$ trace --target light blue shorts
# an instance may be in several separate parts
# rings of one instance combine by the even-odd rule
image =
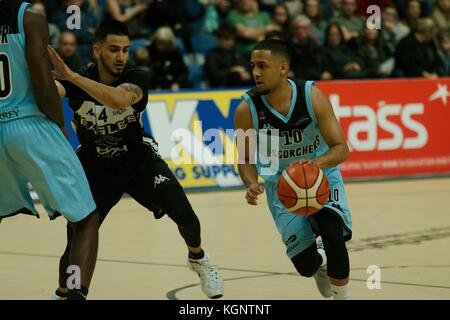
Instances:
[[[286,247],[286,254],[290,259],[306,249],[314,243],[318,229],[313,216],[303,216],[291,213],[284,208],[277,195],[277,185],[273,183],[266,183],[265,187],[266,191],[269,208],[277,228]],[[342,223],[344,239],[349,240],[352,234],[352,221],[344,188],[344,184],[338,179],[329,179],[331,197],[324,206],[332,214],[336,214]]]
[[[0,219],[20,213],[31,214],[39,216],[35,208],[27,187],[27,182],[31,183],[52,220],[60,214],[72,222],[79,222],[96,210],[96,206],[91,194],[89,185],[82,167],[73,149],[56,124],[47,118],[40,116],[32,116],[6,122],[0,122]]]

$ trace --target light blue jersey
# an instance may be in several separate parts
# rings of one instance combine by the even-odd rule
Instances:
[[[7,25],[2,25],[4,21],[0,21],[0,121],[6,121],[36,115],[42,115],[35,98],[28,67],[26,57],[25,34],[23,26],[23,19],[26,8],[31,5],[24,2],[18,7],[17,18],[9,20]],[[43,56],[43,64],[47,61]]]
[[[292,89],[292,96],[290,109],[287,115],[280,114],[261,93],[255,88],[245,93],[243,97],[250,107],[253,125],[258,133],[257,167],[259,175],[265,179],[266,191],[269,206],[274,220],[287,248],[288,256],[292,257],[305,249],[314,242],[315,237],[313,229],[318,229],[313,219],[288,212],[281,203],[277,195],[277,183],[282,172],[292,163],[299,160],[310,160],[325,154],[329,149],[319,129],[311,100],[311,93],[314,82],[288,79]],[[352,223],[339,166],[322,170],[328,179],[330,186],[330,197],[324,207],[337,214],[343,223],[344,235],[348,240],[351,236],[351,229]],[[270,139],[274,139],[274,144]]]
[[[29,4],[13,0],[0,0],[0,220],[21,213],[39,216],[30,195],[27,186],[30,182],[37,193],[42,204],[47,211],[51,219],[63,214],[70,222],[79,222],[95,211],[96,206],[91,194],[89,185],[81,164],[69,143],[62,133],[58,126],[41,112],[36,102],[28,68],[26,56],[25,34],[23,25],[25,11]],[[47,57],[42,57],[42,63],[47,64]]]

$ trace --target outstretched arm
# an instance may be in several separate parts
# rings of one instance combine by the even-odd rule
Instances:
[[[345,161],[349,155],[349,151],[342,128],[334,113],[332,106],[327,96],[316,87],[312,87],[312,93],[311,97],[314,110],[317,120],[319,129],[325,141],[329,147],[329,150],[321,156],[312,161],[321,168],[327,168],[335,166]]]
[[[140,87],[131,84],[121,85],[116,88],[116,87],[109,86],[84,77],[72,71],[53,48],[48,47],[48,52],[55,68],[53,73],[56,78],[69,81],[83,90],[95,99],[104,105],[116,109],[125,108],[138,102],[143,98],[143,93]]]
[[[56,123],[59,127],[64,128],[64,118],[59,95],[52,76],[47,57],[48,35],[48,24],[43,16],[29,9],[25,11],[24,20],[24,26],[26,42],[26,55],[31,79],[37,103],[40,109],[45,115]]]
[[[235,111],[234,120],[236,131],[236,135],[238,154],[238,171],[243,182],[247,188],[246,199],[249,204],[253,205],[257,205],[258,196],[263,193],[263,188],[258,182],[258,175],[254,157],[256,148],[256,133],[253,127],[251,113],[248,104],[243,99]]]

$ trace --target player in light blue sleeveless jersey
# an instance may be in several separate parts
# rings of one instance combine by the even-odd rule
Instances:
[[[338,165],[348,157],[349,151],[340,125],[335,116],[329,100],[312,82],[287,78],[290,61],[289,47],[280,40],[265,40],[256,45],[252,52],[251,63],[256,87],[244,94],[242,100],[235,113],[235,128],[246,131],[256,129],[259,143],[255,146],[247,142],[239,150],[239,173],[247,189],[246,197],[249,204],[256,205],[258,197],[264,190],[258,183],[258,174],[265,179],[265,188],[269,207],[278,230],[286,246],[287,254],[300,274],[307,277],[314,276],[320,292],[324,297],[333,297],[337,299],[347,299],[349,288],[349,260],[345,242],[351,238],[352,221],[345,193],[342,177]],[[277,185],[279,177],[284,169],[292,163],[300,160],[309,162],[323,169],[330,183],[330,198],[319,212],[309,217],[293,214],[287,211],[281,203],[277,195]],[[264,146],[272,144],[261,143],[265,137],[275,139],[277,148]],[[250,161],[256,147],[258,157],[256,163]],[[276,136],[273,129],[279,130]]]
[[[44,17],[29,9],[30,4],[17,0],[0,0],[0,220],[21,213],[38,216],[27,187],[28,182],[32,184],[51,219],[61,215],[68,219],[74,234],[72,254],[70,264],[78,266],[81,272],[81,288],[72,290],[68,295],[68,299],[82,299],[86,296],[95,265],[97,251],[98,227],[98,216],[86,177],[77,156],[64,136],[64,122],[59,95],[49,68],[49,61],[47,52],[48,38],[48,27]]]

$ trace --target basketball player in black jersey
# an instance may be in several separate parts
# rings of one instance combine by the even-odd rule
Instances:
[[[113,206],[118,203],[124,193],[128,194],[139,203],[154,213],[157,218],[166,213],[176,224],[188,248],[188,267],[199,275],[204,293],[210,298],[220,298],[223,294],[223,281],[209,257],[201,248],[200,223],[189,202],[181,186],[164,161],[158,155],[156,142],[150,137],[146,137],[140,123],[140,118],[147,105],[149,79],[147,74],[136,68],[127,64],[130,41],[126,24],[118,21],[105,21],[98,27],[93,48],[97,63],[89,67],[83,75],[75,73],[69,69],[55,51],[49,47],[49,54],[55,67],[54,76],[62,81],[56,83],[61,96],[67,96],[74,115],[73,121],[80,144],[77,152],[87,176],[100,216],[101,224]],[[59,278],[59,287],[55,293],[54,299],[64,298],[67,278],[66,272],[72,239],[72,232],[68,228],[66,249],[60,261]]]

